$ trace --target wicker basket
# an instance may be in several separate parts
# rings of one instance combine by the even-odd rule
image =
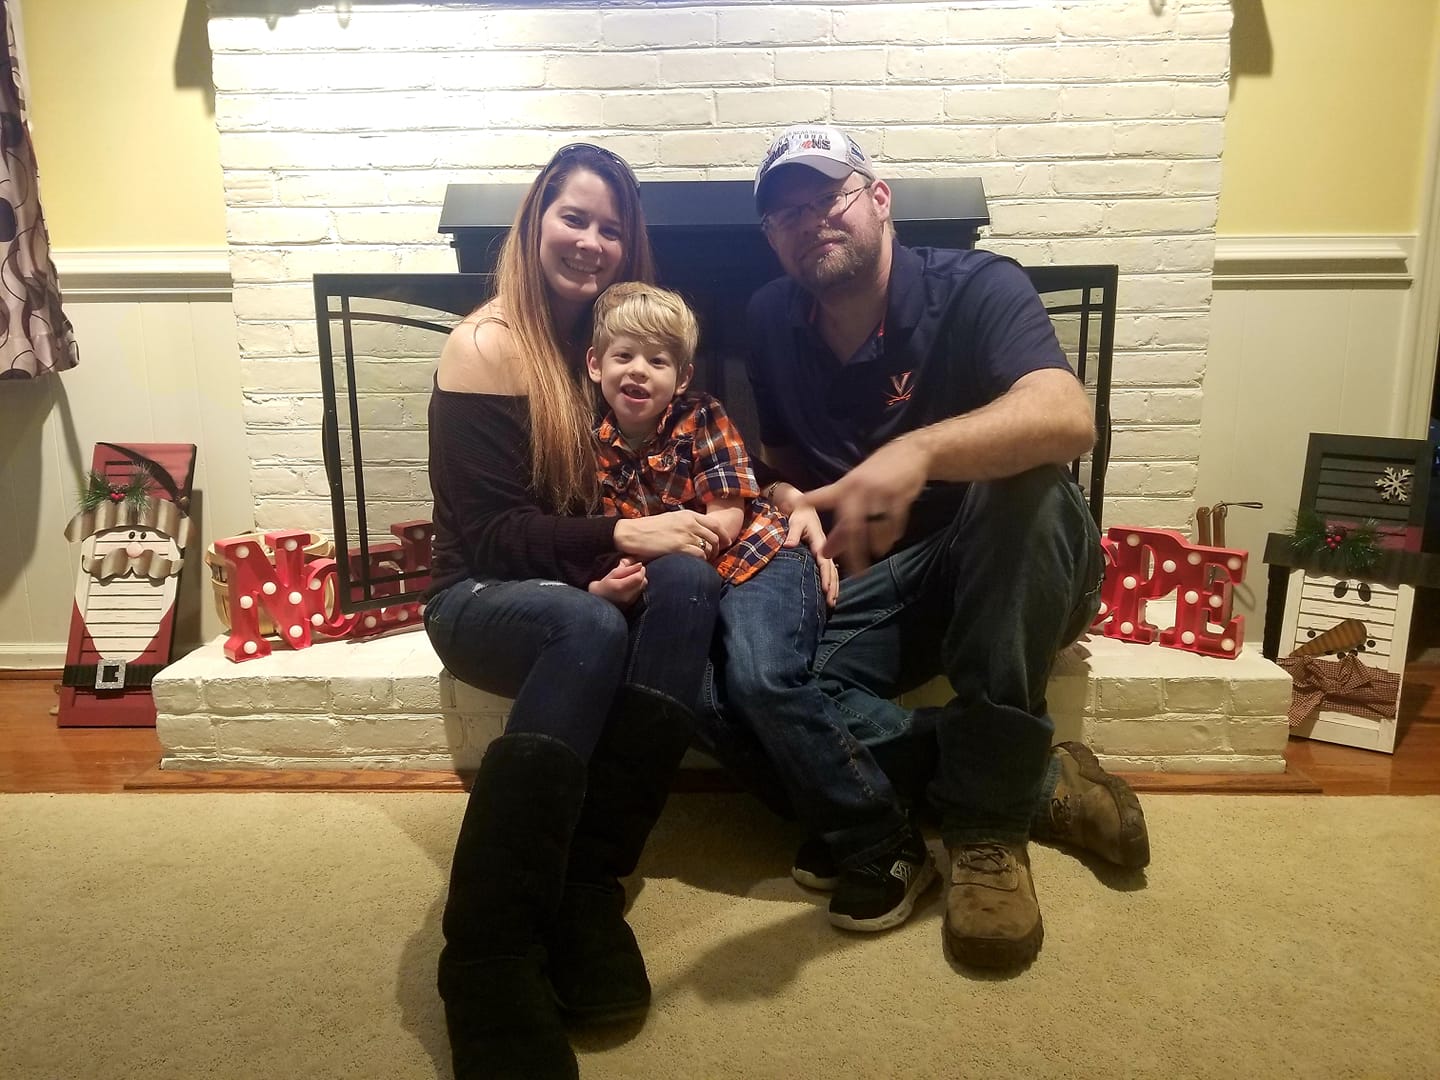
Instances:
[[[210,570],[210,577],[216,610],[223,627],[228,632],[231,628],[231,620],[227,582],[227,566],[212,544],[205,552],[205,561]],[[312,530],[309,534],[304,548],[305,562],[333,556],[334,542]],[[278,631],[262,604],[258,611],[260,634],[265,635],[275,635]],[[261,534],[253,533],[233,538],[251,541],[263,549],[269,557],[273,556],[273,549],[266,545]]]

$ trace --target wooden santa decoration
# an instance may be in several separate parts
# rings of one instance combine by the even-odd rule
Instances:
[[[65,530],[66,538],[81,542],[80,563],[58,715],[58,726],[154,726],[156,713],[150,687],[154,675],[170,661],[178,577],[192,533],[188,513],[196,452],[194,444],[132,444],[98,443],[80,501],[80,508]]]

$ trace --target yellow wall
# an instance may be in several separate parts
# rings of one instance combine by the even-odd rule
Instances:
[[[1415,232],[1426,142],[1439,119],[1431,114],[1440,64],[1440,0],[1233,0],[1236,15],[1231,112],[1227,125],[1218,231],[1224,234],[1359,234]],[[225,233],[217,138],[205,89],[176,81],[193,83],[209,58],[203,34],[204,0],[25,0],[23,6],[33,131],[42,171],[42,193],[54,245],[63,248],[224,247]]]
[[[1232,101],[1227,119],[1218,231],[1222,234],[1343,234],[1416,232],[1426,148],[1437,120],[1432,111],[1440,52],[1440,0],[1232,0],[1236,17],[1232,53]]]
[[[31,129],[40,170],[41,196],[54,248],[111,249],[223,248],[225,243],[224,201],[217,138],[208,91],[194,84],[197,66],[208,80],[208,46],[204,32],[205,0],[188,0],[25,0],[21,6]]]

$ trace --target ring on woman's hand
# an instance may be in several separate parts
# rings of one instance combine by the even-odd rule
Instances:
[[[708,556],[710,549],[709,542],[703,538],[700,538],[698,542],[704,555]]]

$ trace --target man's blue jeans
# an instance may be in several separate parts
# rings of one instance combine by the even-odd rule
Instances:
[[[909,829],[890,781],[823,693],[811,670],[827,614],[815,561],[807,549],[781,549],[760,572],[738,586],[726,586],[720,599],[715,666],[707,680],[697,725],[700,742],[770,803],[791,811],[812,830],[823,835],[840,866],[861,865],[896,847]]]
[[[846,729],[905,796],[924,795],[938,811],[947,844],[982,840],[1023,841],[1057,780],[1049,749],[1055,729],[1045,706],[1045,689],[1057,652],[1083,633],[1099,607],[1103,565],[1099,533],[1078,489],[1060,467],[1044,467],[1004,480],[972,483],[951,526],[846,580],[816,646],[811,678],[826,704],[810,713],[816,729]],[[808,818],[781,772],[811,781],[812,797],[833,803],[841,796],[831,786],[852,782],[830,757],[815,757],[832,782],[822,786],[819,768],[806,771],[773,755],[769,716],[731,695],[716,708],[718,679],[710,682],[700,719],[700,741],[773,808]],[[754,666],[786,604],[755,591],[755,612],[721,612],[719,672],[733,671],[739,654]],[[955,695],[945,707],[909,709],[890,700],[938,675],[947,674]],[[880,780],[868,779],[850,798],[885,792]],[[720,603],[731,602],[756,582],[748,582]]]
[[[822,689],[854,734],[882,761],[904,759],[922,775],[930,771],[929,800],[941,815],[943,837],[949,845],[980,840],[1023,842],[1045,785],[1054,724],[1047,712],[1046,687],[1057,652],[1084,632],[1098,609],[1103,564],[1098,531],[1078,488],[1060,467],[1046,466],[1003,480],[972,483],[950,527],[846,580],[818,647],[814,669]],[[943,708],[911,710],[889,700],[941,673],[947,676],[955,695]]]
[[[427,602],[424,617],[427,633],[445,667],[464,683],[514,699],[505,733],[534,732],[561,738],[587,761],[604,727],[618,688],[623,685],[667,700],[693,714],[703,678],[722,582],[712,565],[692,556],[673,553],[646,564],[647,584],[641,601],[628,613],[581,589],[560,582],[536,579],[505,581],[461,580]]]

